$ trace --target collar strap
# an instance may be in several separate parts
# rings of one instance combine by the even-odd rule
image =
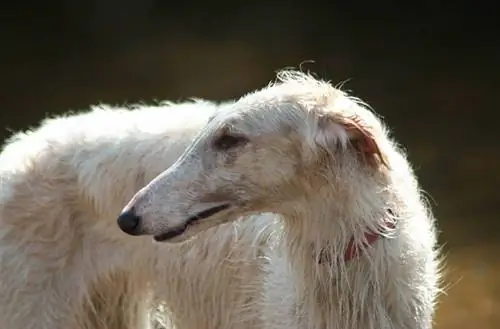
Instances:
[[[372,230],[369,230],[364,233],[364,242],[360,244],[355,241],[353,236],[349,242],[346,247],[343,259],[344,262],[347,262],[359,256],[361,252],[365,250],[367,247],[372,245],[382,237],[379,233]],[[329,256],[322,250],[320,253],[319,264],[325,263],[329,261]],[[388,229],[394,229],[396,225],[392,222],[386,221],[384,226]],[[392,216],[395,214],[393,212],[390,208],[386,211]]]

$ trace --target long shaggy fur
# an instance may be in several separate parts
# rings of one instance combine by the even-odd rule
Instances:
[[[184,241],[208,229],[244,215],[271,212],[280,216],[268,216],[276,234],[269,244],[263,266],[265,274],[254,279],[263,296],[254,308],[265,328],[366,329],[431,329],[436,299],[439,292],[439,261],[433,217],[424,200],[416,178],[403,152],[390,137],[382,122],[360,101],[347,95],[330,84],[302,73],[286,71],[280,73],[278,81],[263,89],[245,96],[216,114],[177,161],[134,196],[124,210],[141,217],[138,233],[159,237],[169,232],[182,232],[169,240],[173,242]],[[357,258],[345,262],[342,257],[351,238],[362,247],[366,230],[378,232],[381,238],[363,250]],[[220,204],[228,205],[227,211],[193,223],[186,221],[198,211]],[[252,221],[253,226],[260,227],[263,221]]]
[[[88,112],[45,120],[40,127],[13,136],[6,144],[0,157],[0,329],[138,329],[152,326],[185,329],[214,328],[255,328],[259,320],[249,312],[258,298],[259,290],[250,285],[260,272],[261,248],[268,238],[267,221],[255,227],[251,222],[231,223],[212,230],[183,246],[160,246],[147,237],[132,239],[121,232],[116,225],[116,217],[124,205],[138,189],[174,162],[219,105],[201,101],[194,101],[184,104],[165,104],[155,107],[139,106],[132,110],[98,105]]]

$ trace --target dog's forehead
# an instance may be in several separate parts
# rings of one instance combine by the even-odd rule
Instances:
[[[222,108],[212,117],[208,123],[209,128],[213,133],[223,128],[229,128],[233,126],[240,121],[241,115],[236,108],[227,106]]]
[[[274,133],[287,132],[299,126],[305,120],[306,112],[301,109],[299,105],[291,101],[287,101],[274,99],[261,99],[253,97],[243,98],[236,102],[219,110],[217,114],[211,122],[211,130],[215,131],[223,127],[228,128],[233,131],[253,135],[262,135],[268,133]]]

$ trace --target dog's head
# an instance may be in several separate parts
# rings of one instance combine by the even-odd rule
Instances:
[[[329,171],[342,161],[347,161],[365,171],[375,171],[386,162],[378,140],[383,136],[382,126],[372,113],[342,92],[329,84],[302,73],[282,72],[279,82],[242,98],[221,110],[210,120],[180,158],[175,163],[138,192],[124,209],[119,219],[119,224],[125,232],[135,235],[153,235],[157,241],[182,241],[213,226],[236,219],[243,215],[262,212],[283,212],[284,205],[314,193],[324,184]]]

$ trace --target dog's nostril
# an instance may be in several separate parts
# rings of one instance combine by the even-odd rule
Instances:
[[[120,214],[120,215],[117,220],[118,225],[122,231],[128,234],[133,235],[138,235],[140,234],[137,229],[139,226],[140,220],[140,216],[136,215],[136,214],[133,208],[131,209]]]

